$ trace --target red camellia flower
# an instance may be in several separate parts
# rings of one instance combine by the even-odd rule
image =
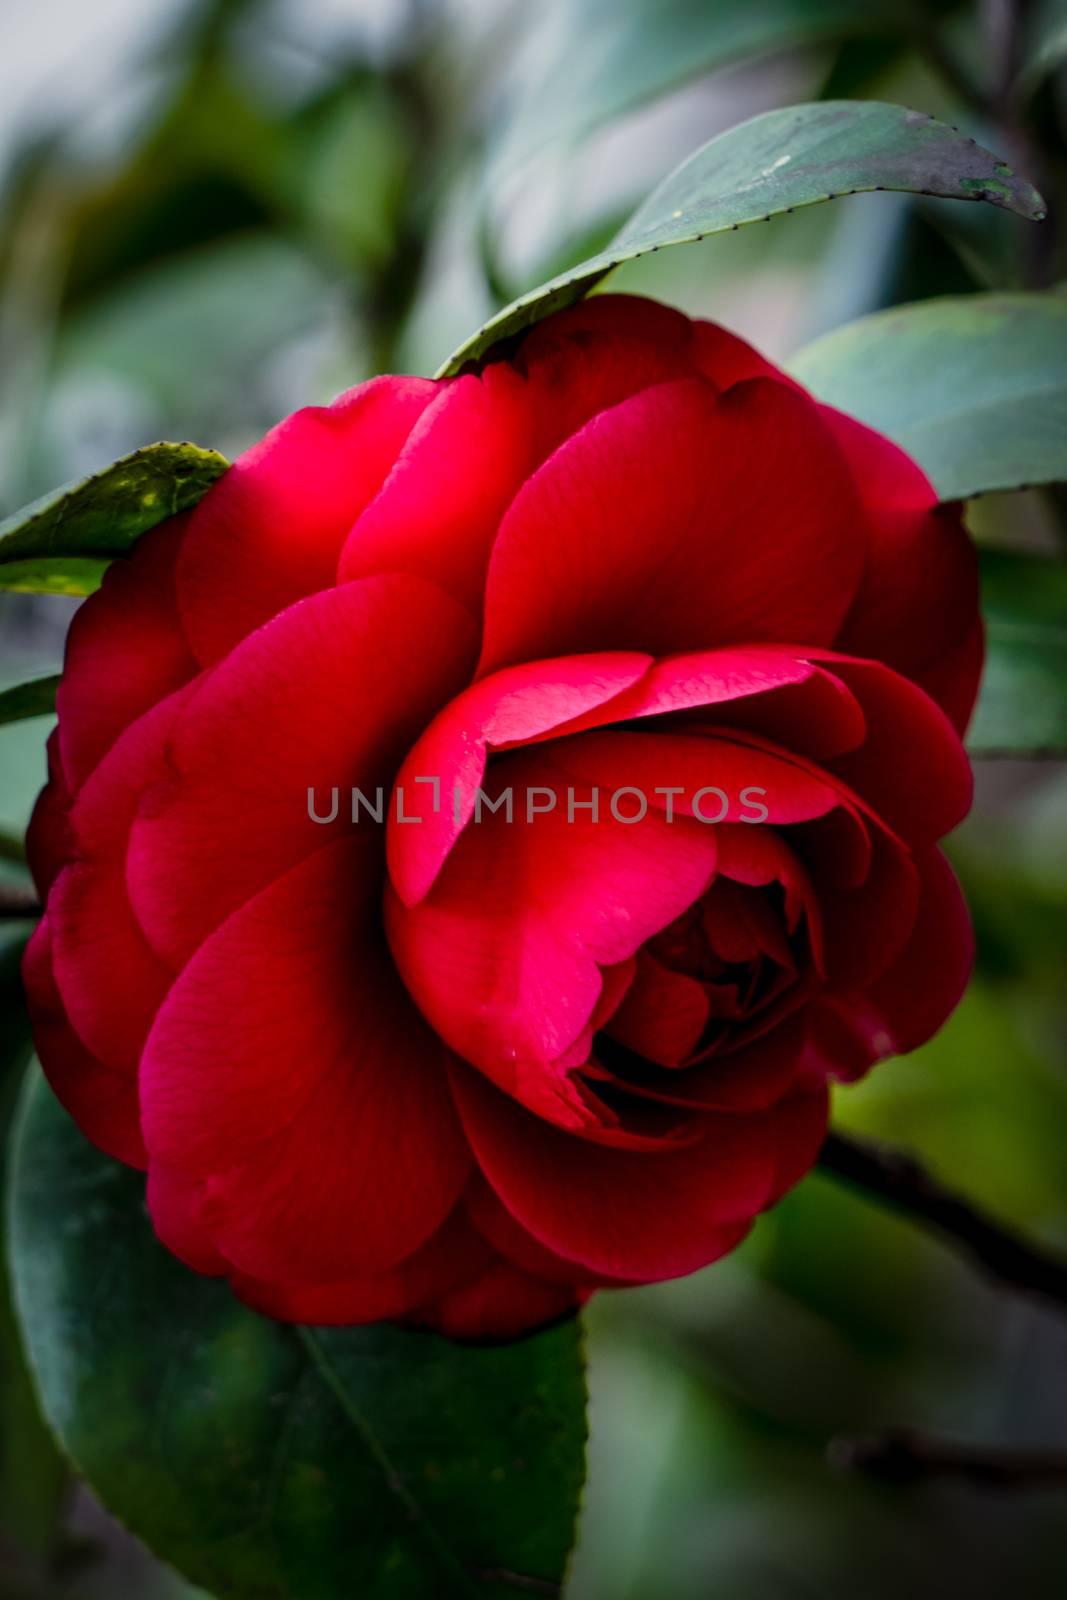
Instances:
[[[399,1318],[467,1337],[506,1337],[565,1312],[595,1288],[682,1275],[721,1256],[813,1161],[826,1128],[827,1085],[927,1040],[959,999],[972,961],[968,915],[936,842],[966,814],[972,781],[960,740],[981,670],[975,560],[959,519],[896,446],[811,398],[734,336],[651,303],[608,295],[549,318],[477,373],[446,381],[384,377],[287,419],[236,463],[194,509],[147,534],[73,620],[46,787],[31,825],[31,861],[47,908],[24,966],[39,1053],[53,1088],[92,1141],[147,1173],[148,1206],[159,1238],[195,1270],[226,1276],[241,1299],[275,1317],[333,1323]]]

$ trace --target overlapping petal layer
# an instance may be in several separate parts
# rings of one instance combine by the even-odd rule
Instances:
[[[982,654],[974,556],[959,519],[894,445],[813,400],[739,339],[650,302],[605,295],[546,319],[510,351],[448,383],[385,377],[289,418],[237,462],[191,513],[160,525],[114,568],[72,625],[48,775],[27,844],[47,910],[24,965],[38,1049],[51,1084],[88,1135],[117,1158],[148,1169],[148,1206],[160,1239],[195,1270],[218,1275],[265,1315],[326,1324],[399,1318],[465,1338],[507,1338],[569,1311],[595,1289],[686,1273],[722,1255],[813,1161],[827,1124],[827,1086],[930,1037],[957,1001],[971,966],[971,933],[959,890],[936,845],[968,809],[971,776],[958,738],[973,703]]]

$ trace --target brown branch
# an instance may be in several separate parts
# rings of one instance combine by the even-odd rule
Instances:
[[[39,902],[35,891],[30,887],[18,884],[0,883],[0,920],[26,920],[40,917],[43,909]]]
[[[926,1222],[959,1246],[989,1275],[1012,1287],[1067,1306],[1067,1263],[1016,1235],[943,1186],[913,1158],[866,1139],[831,1132],[819,1153],[819,1167],[902,1213]]]
[[[942,1477],[962,1479],[978,1487],[1002,1490],[1056,1488],[1067,1485],[1067,1453],[987,1447],[929,1436],[917,1430],[901,1428],[870,1436],[837,1436],[827,1446],[827,1458],[836,1468],[861,1472],[885,1482],[901,1485]]]

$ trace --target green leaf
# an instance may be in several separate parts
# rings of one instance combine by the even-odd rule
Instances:
[[[31,680],[0,691],[0,724],[21,720],[54,712],[56,690],[60,680],[58,674]]]
[[[932,300],[876,313],[824,336],[794,356],[789,370],[817,396],[887,434],[921,464],[944,500],[965,498],[984,492],[1067,480],[1067,293],[1047,292],[978,294]]]
[[[0,589],[16,592],[76,596],[88,595],[97,589],[109,564],[109,559],[93,557],[72,557],[47,557],[3,562],[0,566]]]
[[[84,593],[99,582],[101,564],[126,553],[141,535],[166,518],[194,506],[229,464],[219,453],[186,443],[161,442],[139,449],[78,484],[66,486],[0,522],[0,587],[34,588],[34,569],[38,564],[42,592]]]
[[[25,1560],[43,1565],[53,1560],[68,1476],[67,1471],[40,1414],[18,1335],[5,1264],[0,1264],[0,1541],[5,1549],[5,1568],[12,1548]],[[20,974],[20,964],[27,929],[9,922],[0,927],[0,1164],[6,1163],[7,1134],[18,1099],[19,1086],[32,1052],[29,1024]]]
[[[987,659],[977,708],[966,743],[972,755],[1046,756],[1067,754],[1067,562],[990,550],[980,552],[983,609],[987,622]]]
[[[520,1592],[552,1593],[562,1577],[583,1477],[584,1391],[579,1325],[573,1319],[524,1341],[496,1347],[458,1346],[434,1335],[387,1326],[313,1330],[276,1323],[244,1309],[221,1282],[193,1275],[157,1244],[143,1209],[143,1179],[91,1148],[36,1075],[22,1107],[11,1191],[11,1259],[20,1323],[47,1417],[76,1465],[110,1509],[158,1553],[212,1593],[250,1600],[337,1600],[341,1596],[503,1600]]]
[[[576,302],[621,262],[673,245],[686,243],[845,194],[878,189],[918,192],[969,201],[983,200],[1037,221],[1044,217],[1044,203],[1030,184],[1015,176],[1010,167],[958,131],[919,112],[879,102],[830,101],[778,109],[753,118],[711,140],[672,173],[626,223],[607,249],[524,295],[496,315],[454,352],[438,375],[452,375],[500,340],[513,336],[556,309]]]
[[[494,159],[494,167],[513,167],[544,144],[573,144],[595,128],[668,91],[678,83],[747,58],[842,37],[903,31],[900,0],[870,0],[858,7],[854,0],[721,0],[628,0],[624,27],[619,25],[617,0],[568,0],[562,5],[546,5],[541,15],[536,62],[520,64],[526,69]]]

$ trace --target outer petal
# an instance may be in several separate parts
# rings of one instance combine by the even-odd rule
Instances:
[[[141,1096],[146,1139],[153,1158],[185,1175],[207,1179],[200,1220],[224,1256],[251,1276],[294,1282],[337,1279],[384,1271],[417,1249],[443,1221],[465,1182],[470,1160],[448,1099],[443,1051],[393,977],[374,929],[378,883],[376,839],[365,833],[327,845],[236,912],[201,948],[174,985],[157,1018],[141,1061]]]
[[[440,591],[418,579],[399,576],[366,580],[316,595],[292,607],[238,646],[212,673],[176,725],[168,750],[172,779],[147,792],[131,837],[128,878],[132,903],[145,932],[163,959],[178,967],[236,906],[338,833],[352,832],[350,789],[358,786],[372,801],[376,785],[388,789],[405,749],[447,696],[462,687],[468,676],[476,638],[471,617]],[[335,821],[319,825],[309,817],[308,792],[313,789],[317,816],[328,816],[333,789],[338,801]],[[361,812],[364,830],[375,825]]]
[[[958,506],[938,506],[936,493],[915,462],[885,437],[851,418],[826,407],[824,412],[850,462],[866,512],[867,551],[862,581],[835,643],[844,652],[879,659],[915,679],[952,655],[972,630],[978,614],[978,572],[976,551],[963,526]]]
[[[947,715],[907,678],[874,662],[836,660],[827,663],[830,671],[850,687],[862,706],[867,730],[863,746],[826,761],[827,772],[840,779],[871,805],[875,813],[912,845],[924,845],[944,836],[963,819],[970,807],[973,793],[973,772],[960,740]]]
[[[437,397],[418,422],[381,491],[356,524],[344,548],[339,569],[341,581],[382,571],[405,571],[432,579],[480,615],[489,553],[504,513],[526,479],[564,440],[598,414],[652,385],[701,372],[707,342],[684,316],[649,301],[624,296],[603,297],[571,309],[531,330],[510,361],[491,361],[482,371],[439,386]],[[720,361],[737,341],[714,329]]]
[[[606,1149],[540,1120],[470,1069],[458,1064],[453,1068],[453,1087],[477,1161],[498,1196],[520,1224],[549,1249],[582,1265],[591,1275],[651,1281],[691,1272],[732,1248],[771,1193],[778,1156],[774,1112],[742,1116],[710,1114],[700,1119],[700,1140],[670,1153],[650,1154]]]
[[[106,1066],[90,1054],[69,1024],[52,974],[51,933],[48,916],[42,917],[24,953],[22,970],[35,1045],[45,1075],[58,1098],[88,1138],[109,1155],[134,1167],[143,1167],[148,1163],[139,1123],[136,1079]]]
[[[377,492],[416,420],[440,390],[431,380],[383,376],[341,395],[330,407],[309,407],[288,417],[236,461],[194,509],[177,568],[178,599],[184,627],[200,662],[214,663],[246,635],[298,599],[333,584],[339,552],[354,520]]]
[[[503,513],[535,462],[531,398],[521,377],[508,365],[489,366],[481,378],[467,376],[439,386],[433,401],[419,420],[378,495],[359,519],[346,542],[339,561],[338,579],[342,582],[380,572],[408,572],[433,581],[479,616],[488,552]]]
[[[178,690],[128,727],[100,762],[78,795],[68,816],[75,857],[54,883],[48,901],[53,933],[53,967],[69,1018],[88,1049],[111,1066],[134,1075],[148,1030],[173,977],[172,971],[154,954],[133,914],[126,889],[126,855],[133,818],[144,786],[158,782],[165,771],[166,740],[191,690]]]
[[[66,779],[74,791],[80,786],[121,732],[138,717],[196,676],[200,670],[178,617],[174,567],[189,520],[181,515],[151,530],[139,540],[130,558],[113,562],[106,572],[101,586],[76,612],[68,633],[64,670],[56,699],[59,718],[59,740]]]
[[[58,728],[54,728],[47,741],[48,780],[38,797],[27,830],[25,843],[28,862],[39,895],[44,898],[62,867],[71,857],[73,847],[67,820],[71,797],[64,777],[58,746]]]
[[[812,1059],[839,1078],[849,1080],[860,1076],[876,1061],[915,1049],[928,1040],[943,1024],[961,999],[973,967],[974,941],[966,904],[953,873],[941,853],[932,849],[918,858],[920,893],[918,910],[910,937],[887,969],[862,991],[829,996],[812,1008],[810,1042]]]
[[[458,1209],[423,1247],[388,1272],[340,1282],[310,1283],[267,1282],[236,1271],[230,1275],[231,1286],[240,1299],[262,1314],[282,1320],[317,1325],[354,1325],[387,1319],[423,1320],[418,1308],[452,1294],[481,1275],[492,1261],[492,1253]]]
[[[748,379],[719,396],[707,381],[693,379],[658,385],[600,415],[562,446],[521,489],[501,527],[492,556],[487,587],[483,674],[515,661],[581,650],[627,648],[661,654],[755,640],[830,642],[854,594],[863,554],[855,536],[857,500],[844,459],[815,406],[799,393],[770,379]]]
[[[586,1296],[573,1287],[563,1287],[530,1277],[506,1261],[497,1260],[492,1262],[471,1282],[416,1310],[406,1319],[417,1325],[428,1326],[456,1340],[505,1340],[533,1330],[574,1311]]]
[[[154,1160],[149,1167],[146,1189],[146,1203],[157,1237],[181,1260],[195,1271],[208,1276],[224,1276],[228,1265],[204,1227],[199,1214],[204,1196],[204,1183]]]

